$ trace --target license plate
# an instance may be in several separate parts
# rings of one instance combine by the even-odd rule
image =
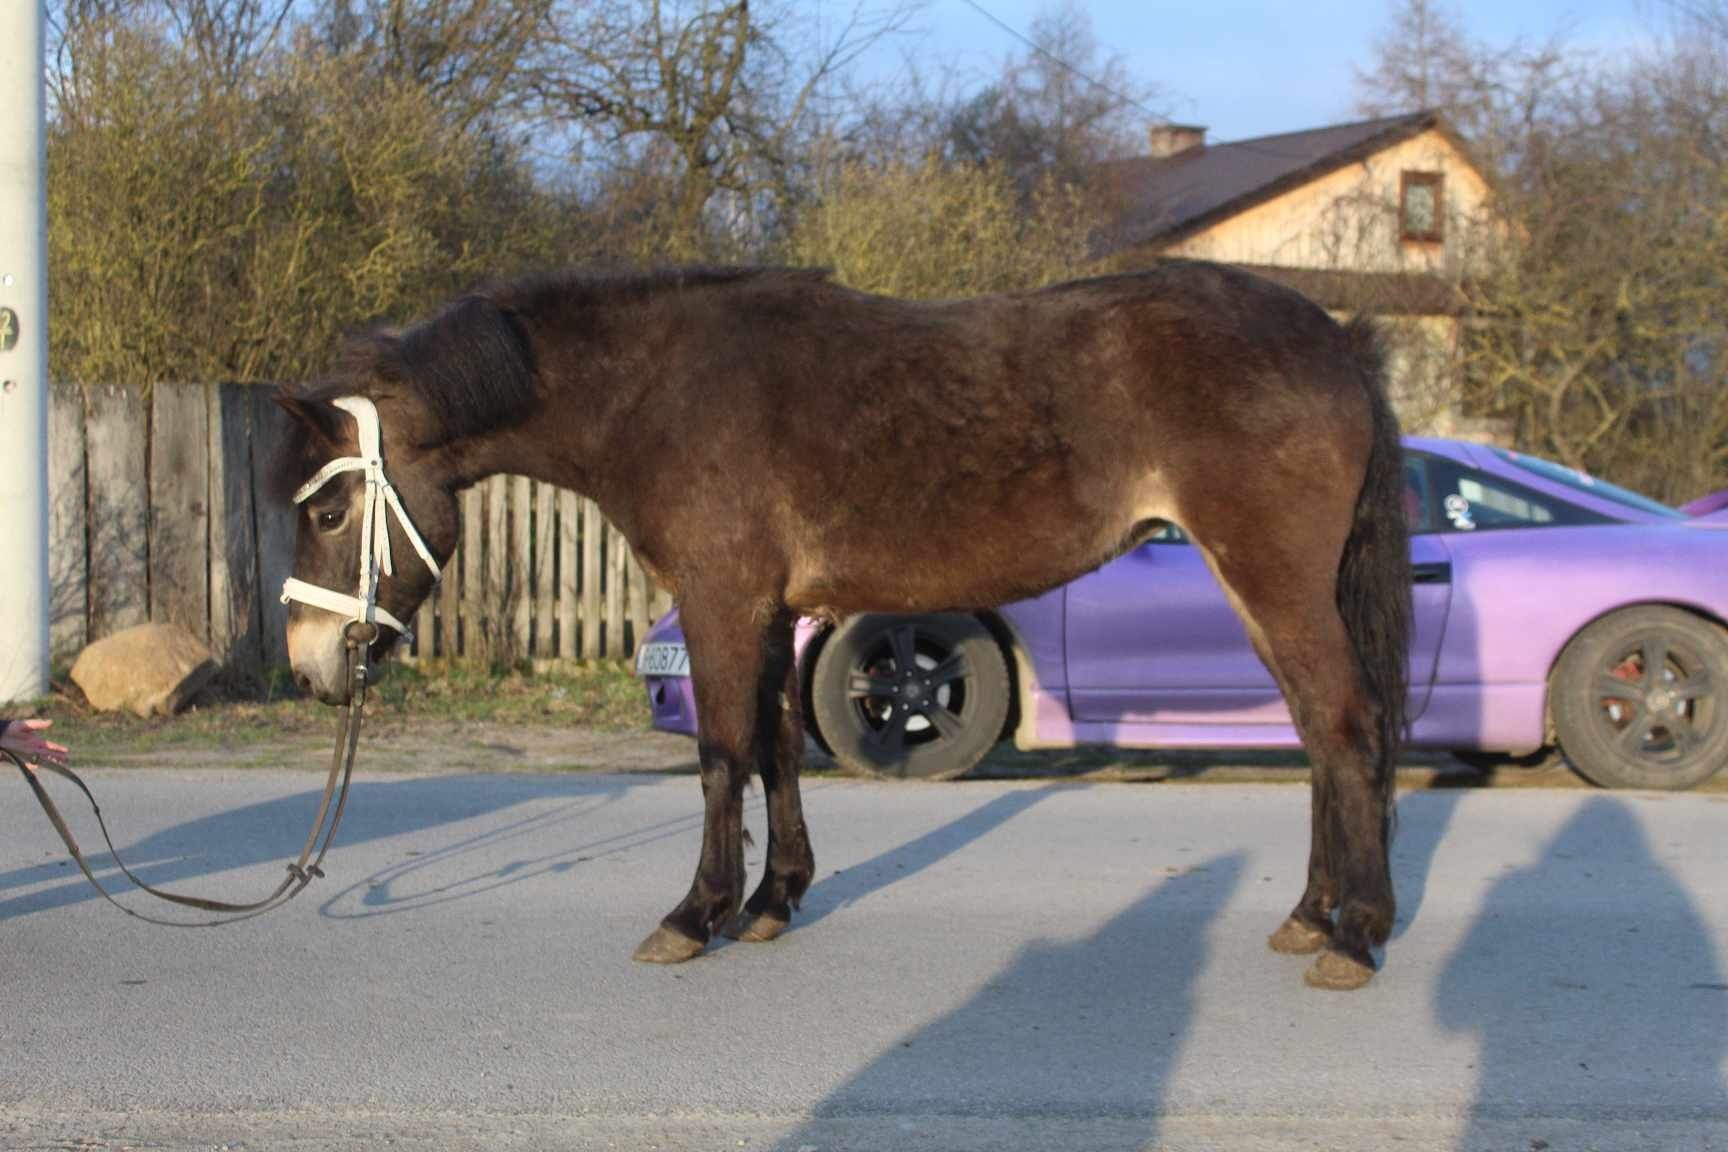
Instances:
[[[638,676],[658,676],[685,677],[689,676],[688,654],[685,644],[675,643],[656,643],[643,645],[637,652],[636,669]]]

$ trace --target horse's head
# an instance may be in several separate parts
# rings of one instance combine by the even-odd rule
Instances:
[[[288,645],[296,681],[328,704],[348,699],[346,644],[349,624],[369,635],[368,624],[379,625],[371,654],[380,658],[400,635],[455,549],[459,533],[458,488],[500,471],[527,471],[525,451],[535,440],[525,425],[540,406],[532,347],[521,321],[485,295],[470,295],[408,329],[364,335],[351,343],[332,378],[312,387],[279,390],[276,399],[296,420],[278,475],[293,494],[299,517],[294,572],[283,593],[290,602]]]
[[[459,529],[457,501],[443,452],[428,444],[427,419],[409,396],[376,388],[376,381],[339,381],[304,390],[278,389],[275,399],[296,421],[279,474],[292,487],[298,523],[293,576],[283,591],[289,604],[287,642],[295,683],[327,704],[342,704],[348,701],[347,636],[352,624],[361,640],[370,637],[370,658],[382,659],[436,583],[439,571],[454,551]]]

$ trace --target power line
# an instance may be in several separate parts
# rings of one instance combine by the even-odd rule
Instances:
[[[1122,102],[1139,109],[1156,120],[1162,121],[1166,118],[1139,101],[1082,72],[990,12],[975,0],[960,0],[966,5],[1036,53],[1070,74],[1112,96]]]

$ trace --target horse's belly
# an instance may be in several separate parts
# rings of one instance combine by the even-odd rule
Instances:
[[[1131,522],[1126,518],[1118,525],[1068,523],[1042,532],[1023,527],[982,526],[972,531],[924,533],[912,528],[874,539],[857,539],[840,548],[805,554],[788,587],[787,600],[792,608],[810,615],[845,615],[864,611],[911,612],[985,608],[1037,595],[1088,572],[1118,552],[1123,540],[1131,534]]]
[[[788,601],[801,610],[830,609],[838,613],[984,608],[1036,595],[1086,573],[1121,552],[1147,521],[1174,519],[1174,494],[1160,469],[1141,459],[1099,461],[1095,452],[1022,463],[1012,474],[941,485],[914,483],[896,486],[893,477],[876,477],[872,496],[808,512],[794,521]]]

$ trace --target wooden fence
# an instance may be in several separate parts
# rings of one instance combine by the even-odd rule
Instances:
[[[289,422],[262,387],[155,385],[146,401],[137,388],[56,386],[51,392],[49,453],[52,645],[57,663],[69,660],[89,641],[148,620],[177,621],[202,638],[224,664],[257,669],[286,664],[285,611],[278,592],[292,565],[296,510],[272,495],[267,474]],[[506,660],[625,659],[669,599],[648,580],[621,534],[605,522],[593,501],[522,477],[497,476],[462,494],[462,538],[441,585],[416,616],[413,658]]]

